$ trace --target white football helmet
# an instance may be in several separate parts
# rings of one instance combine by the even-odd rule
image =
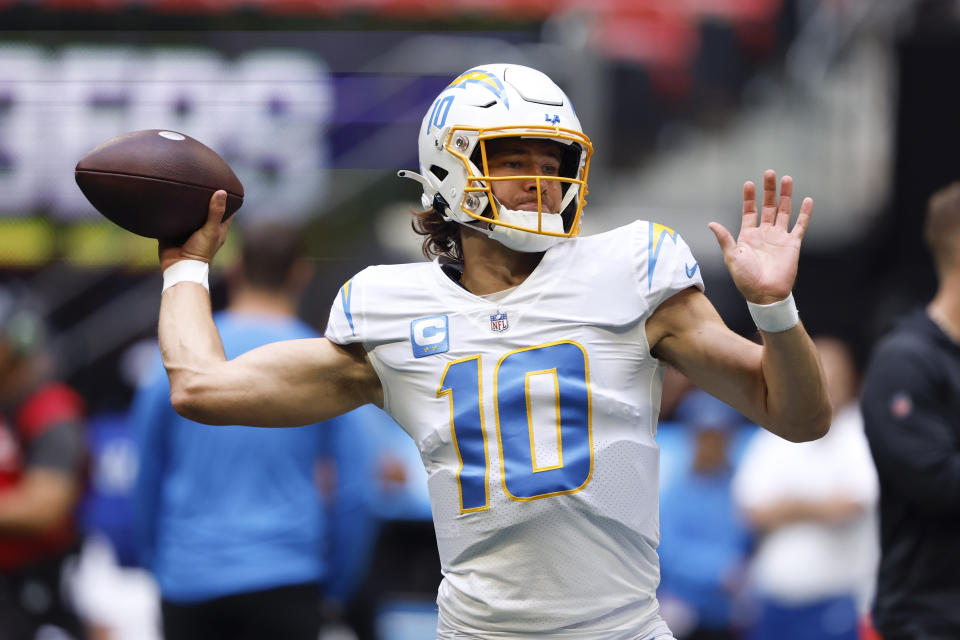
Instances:
[[[489,64],[472,68],[458,77],[440,93],[424,117],[419,134],[419,152],[420,174],[401,170],[398,175],[415,179],[423,185],[422,205],[439,211],[445,219],[471,226],[514,250],[530,252],[544,251],[562,239],[579,234],[582,209],[586,203],[587,181],[592,145],[582,129],[568,97],[548,76],[532,68],[513,64]],[[492,139],[517,138],[557,141],[564,150],[558,176],[489,176],[486,142]],[[539,196],[537,211],[516,211],[507,209],[494,196],[491,183],[504,180],[536,181],[539,193],[543,181],[562,182],[562,200],[558,211],[545,211]]]

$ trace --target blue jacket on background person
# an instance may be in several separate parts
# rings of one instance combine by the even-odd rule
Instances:
[[[314,469],[324,455],[322,427],[312,426],[282,429],[200,425],[178,415],[170,404],[168,380],[158,357],[136,396],[130,416],[140,454],[136,488],[136,522],[138,555],[142,564],[153,571],[164,599],[186,603],[290,584],[322,581],[326,572],[325,549],[328,524]],[[268,342],[316,336],[316,332],[299,320],[248,316],[224,312],[216,316],[227,357],[233,357]]]

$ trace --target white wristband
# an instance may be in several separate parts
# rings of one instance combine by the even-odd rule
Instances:
[[[209,291],[208,277],[209,271],[209,263],[198,260],[179,260],[163,271],[163,285],[162,292],[179,283],[184,282],[192,282],[200,284]]]
[[[785,331],[792,328],[798,324],[799,318],[797,307],[792,292],[787,298],[770,304],[763,305],[747,302],[750,313],[756,325],[761,331],[774,333]]]

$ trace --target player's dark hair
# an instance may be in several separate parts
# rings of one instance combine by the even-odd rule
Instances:
[[[288,281],[294,266],[305,253],[305,245],[301,230],[288,224],[271,222],[254,225],[244,230],[242,241],[242,276],[246,283],[257,288],[273,290],[284,287]]]
[[[444,257],[455,263],[462,263],[463,257],[460,233],[460,224],[451,220],[444,220],[439,212],[434,207],[424,210],[412,211],[413,218],[411,224],[414,231],[419,235],[423,236],[422,247],[422,253],[428,260],[438,256]]]
[[[960,246],[960,181],[956,181],[934,193],[928,201],[927,211],[924,226],[924,239],[932,255],[938,274],[942,275],[955,263]]]

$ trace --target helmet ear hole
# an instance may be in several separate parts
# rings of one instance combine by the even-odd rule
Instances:
[[[449,173],[446,169],[437,165],[430,165],[429,171],[441,181],[443,181]]]

